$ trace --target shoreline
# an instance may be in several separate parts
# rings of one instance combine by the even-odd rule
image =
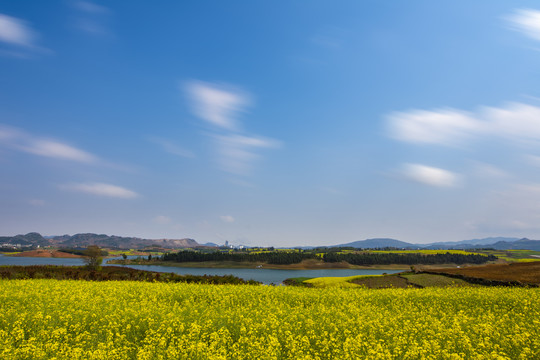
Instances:
[[[258,269],[292,270],[343,269],[354,269],[393,270],[410,270],[410,266],[398,264],[386,265],[359,266],[346,263],[327,263],[309,260],[294,264],[284,265],[270,264],[264,263],[223,261],[225,262],[210,261],[204,262],[189,262],[179,263],[164,261],[153,261],[144,260],[140,261],[134,260],[119,260],[108,261],[107,264],[122,265],[154,265],[170,267],[193,268],[227,268],[250,269]]]
[[[25,257],[46,258],[83,258],[83,256],[75,254],[68,253],[56,250],[57,249],[37,249],[33,250],[18,252],[8,252],[2,253],[3,256],[14,257]]]

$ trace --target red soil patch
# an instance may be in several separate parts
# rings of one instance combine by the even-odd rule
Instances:
[[[36,257],[57,258],[79,258],[82,256],[69,253],[67,253],[55,250],[32,250],[30,251],[25,251],[18,254],[13,255],[13,256],[20,257]]]
[[[491,280],[506,281],[516,281],[529,284],[540,284],[540,262],[524,262],[522,263],[500,264],[494,264],[482,266],[473,266],[464,268],[442,269],[430,269],[429,272],[436,272],[442,274],[451,274],[464,276],[474,278],[479,278]]]

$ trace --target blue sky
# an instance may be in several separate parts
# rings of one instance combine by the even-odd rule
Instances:
[[[373,237],[389,237],[416,243],[459,240],[491,236],[540,237],[540,6],[532,1],[165,1],[157,3],[141,1],[0,1],[0,224],[1,236],[36,231],[46,235],[91,232],[150,238],[193,238],[200,242],[277,246],[318,245],[343,243]]]

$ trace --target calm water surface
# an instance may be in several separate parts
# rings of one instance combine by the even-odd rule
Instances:
[[[19,265],[23,266],[34,265],[54,265],[77,266],[84,265],[83,259],[77,258],[50,258],[28,257],[23,257],[5,256],[2,254],[0,254],[0,265]]]
[[[153,265],[126,265],[126,267],[143,270],[181,274],[202,275],[233,275],[246,280],[252,279],[267,284],[280,284],[283,280],[293,277],[341,277],[357,275],[378,275],[384,273],[395,273],[401,270],[389,270],[381,269],[377,270],[333,269],[303,270],[251,269],[225,268],[193,268],[173,267]],[[85,264],[80,258],[47,258],[25,257],[13,257],[0,255],[0,265],[56,265],[77,266]]]

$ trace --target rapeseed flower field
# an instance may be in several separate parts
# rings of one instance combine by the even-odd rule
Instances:
[[[0,359],[329,359],[540,359],[540,288],[444,288],[371,290],[360,288],[313,288],[166,283],[124,282],[93,282],[62,280],[0,280]]]

